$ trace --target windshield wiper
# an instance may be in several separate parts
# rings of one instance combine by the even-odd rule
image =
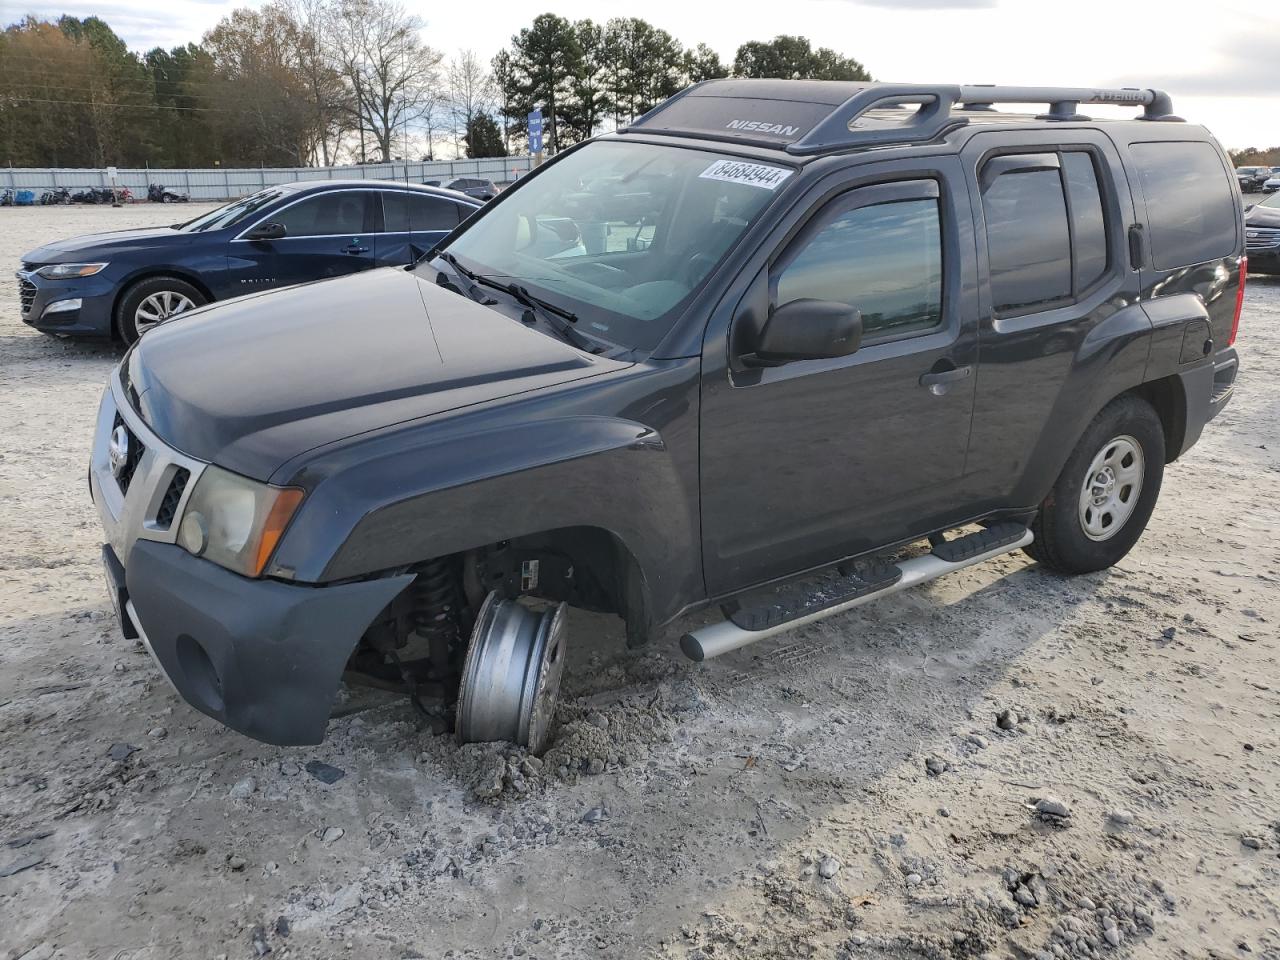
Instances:
[[[603,353],[603,348],[594,345],[570,325],[578,321],[577,314],[535,296],[520,284],[505,284],[474,272],[463,266],[454,255],[445,250],[437,254],[461,276],[474,284],[479,284],[501,291],[532,312],[541,312],[545,323],[563,339],[575,348],[595,354]],[[563,320],[551,319],[557,316]]]
[[[595,354],[603,352],[603,348],[594,345],[570,325],[578,321],[577,315],[565,309],[534,296],[525,288],[519,284],[502,285],[481,277],[480,280],[503,290],[528,309],[532,311],[541,311],[545,322],[567,342],[578,349]],[[551,317],[560,317],[564,320],[555,320]]]
[[[484,283],[491,286],[497,286],[505,291],[505,288],[487,281],[483,278],[462,265],[455,256],[447,252],[440,252],[437,256],[449,264],[458,276],[470,284],[470,288],[466,293],[471,299],[487,305],[497,302],[491,299],[485,300],[485,295],[478,290],[477,283]],[[459,293],[464,292],[458,289]]]
[[[480,279],[477,275],[462,265],[454,255],[446,251],[441,251],[436,255],[450,265],[458,275],[474,283]]]

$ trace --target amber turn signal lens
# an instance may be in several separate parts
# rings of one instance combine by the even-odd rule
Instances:
[[[278,491],[264,522],[260,536],[253,575],[260,576],[274,551],[283,533],[305,494],[303,490],[296,488],[283,488]]]

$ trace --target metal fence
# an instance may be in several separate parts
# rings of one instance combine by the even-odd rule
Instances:
[[[116,187],[128,187],[135,198],[145,200],[148,184],[157,183],[198,200],[220,200],[247,195],[267,186],[301,180],[336,179],[398,180],[419,183],[437,179],[443,184],[456,177],[474,177],[491,180],[499,184],[509,183],[530,170],[530,157],[427,162],[409,162],[323,167],[167,169],[118,168],[115,183]],[[7,168],[0,171],[0,189],[31,190],[37,192],[59,186],[75,190],[90,187],[110,187],[112,182],[103,168]]]

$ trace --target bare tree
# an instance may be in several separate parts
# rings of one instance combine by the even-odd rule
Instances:
[[[334,59],[330,34],[333,24],[329,0],[281,0],[281,6],[297,27],[294,54],[297,72],[305,84],[314,118],[315,142],[312,149],[313,158],[327,166],[336,155],[344,134],[350,129],[353,110],[352,96],[343,73]]]
[[[332,31],[334,56],[351,87],[352,107],[360,137],[361,160],[366,159],[366,134],[377,148],[383,162],[393,159],[393,140],[405,135],[410,124],[418,122],[429,107],[433,91],[438,82],[438,67],[443,55],[421,41],[422,22],[417,16],[409,14],[397,0],[338,0]]]
[[[450,111],[455,148],[460,154],[462,150],[461,144],[476,116],[492,110],[496,97],[493,76],[472,50],[460,50],[457,55],[448,65],[446,73]]]

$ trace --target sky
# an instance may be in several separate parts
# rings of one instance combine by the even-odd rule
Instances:
[[[1280,7],[1254,0],[1077,0],[1071,4],[1036,0],[796,0],[729,4],[670,0],[487,0],[479,5],[404,0],[425,23],[424,40],[447,55],[470,48],[487,60],[539,12],[554,12],[571,19],[640,16],[690,45],[705,41],[729,63],[739,43],[783,33],[798,34],[862,61],[878,81],[1158,87],[1172,93],[1176,114],[1207,126],[1228,149],[1280,145]],[[194,41],[236,6],[261,6],[261,0],[27,0],[0,0],[0,22],[11,22],[26,13],[52,18],[64,13],[101,16],[137,51]],[[1092,107],[1097,116],[1132,114],[1132,109]]]

